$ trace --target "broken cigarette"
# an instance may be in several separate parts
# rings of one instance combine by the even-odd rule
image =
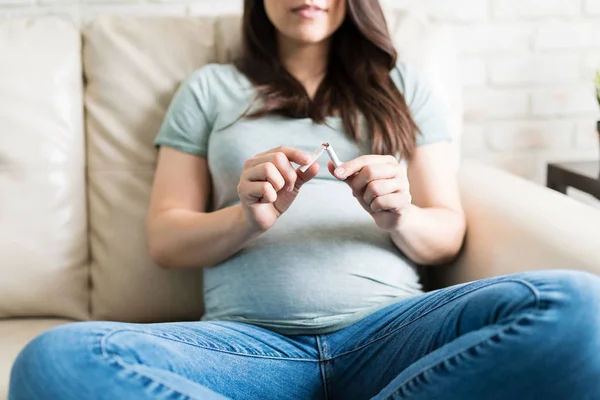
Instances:
[[[322,154],[325,150],[325,146],[322,146],[317,149],[311,154],[311,162],[308,164],[299,168],[300,171],[304,173],[308,170],[312,164],[317,161],[317,160]]]
[[[302,173],[306,172],[314,162],[316,162],[319,157],[325,152],[326,152],[336,168],[338,168],[342,163],[335,152],[332,146],[328,143],[323,143],[322,146],[315,150],[311,155],[311,161],[310,163],[299,168]]]
[[[335,152],[332,146],[328,143],[324,143],[323,146],[328,154],[331,160],[335,167],[336,168],[338,168],[342,163]]]

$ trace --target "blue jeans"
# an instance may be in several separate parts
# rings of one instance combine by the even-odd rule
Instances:
[[[344,329],[326,335],[283,336],[255,326],[230,322],[198,322],[143,324],[104,322],[75,323],[52,329],[33,340],[20,354],[12,370],[9,400],[130,399],[396,399],[512,399],[600,399],[600,279],[593,275],[570,270],[526,273],[484,280],[439,290],[393,304]]]

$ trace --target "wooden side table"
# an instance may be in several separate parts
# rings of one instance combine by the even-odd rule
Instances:
[[[572,187],[596,197],[600,200],[600,162],[575,162],[573,163],[552,163],[548,165],[547,172],[547,187],[557,191],[566,195],[568,187]]]

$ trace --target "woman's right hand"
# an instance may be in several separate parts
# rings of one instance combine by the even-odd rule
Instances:
[[[310,154],[290,147],[282,146],[259,154],[246,161],[242,175],[237,189],[247,221],[255,228],[264,231],[270,228],[276,221],[291,205],[297,196],[302,185],[316,176],[319,171],[319,163],[315,161],[305,173],[295,169],[290,162],[294,162],[300,165],[306,165],[312,161]]]

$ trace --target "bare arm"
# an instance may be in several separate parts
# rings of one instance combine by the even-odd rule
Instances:
[[[244,247],[248,242],[259,234],[257,230],[247,223],[241,205],[234,206],[210,213],[206,212],[211,190],[210,175],[206,158],[187,154],[167,147],[160,148],[147,220],[147,233],[150,256],[163,268],[188,268],[212,266],[230,257]]]
[[[390,234],[393,241],[409,258],[422,265],[435,265],[447,262],[456,257],[462,245],[466,229],[466,220],[461,204],[456,176],[452,161],[452,154],[449,143],[444,142],[418,147],[409,164],[407,172],[412,202],[403,213],[398,228]]]
[[[460,201],[458,187],[451,159],[451,151],[449,143],[437,143],[417,148],[407,170],[399,164],[393,156],[365,155],[342,164],[340,168],[335,170],[333,164],[329,162],[329,170],[335,176],[347,182],[353,190],[353,194],[366,211],[372,216],[379,227],[388,232],[395,245],[414,261],[423,265],[434,265],[444,263],[454,258],[458,253],[462,244],[466,228],[466,222]]]
[[[318,174],[319,164],[315,163],[304,173],[295,170],[290,161],[303,165],[310,161],[310,155],[289,147],[276,148],[257,155],[246,162],[237,190],[242,203],[214,212],[206,212],[211,190],[210,172],[205,158],[187,154],[164,146],[160,151],[147,220],[147,230],[149,251],[153,259],[162,267],[179,268],[209,267],[220,263],[244,248],[250,241],[271,227],[290,206],[297,196],[302,185]]]

